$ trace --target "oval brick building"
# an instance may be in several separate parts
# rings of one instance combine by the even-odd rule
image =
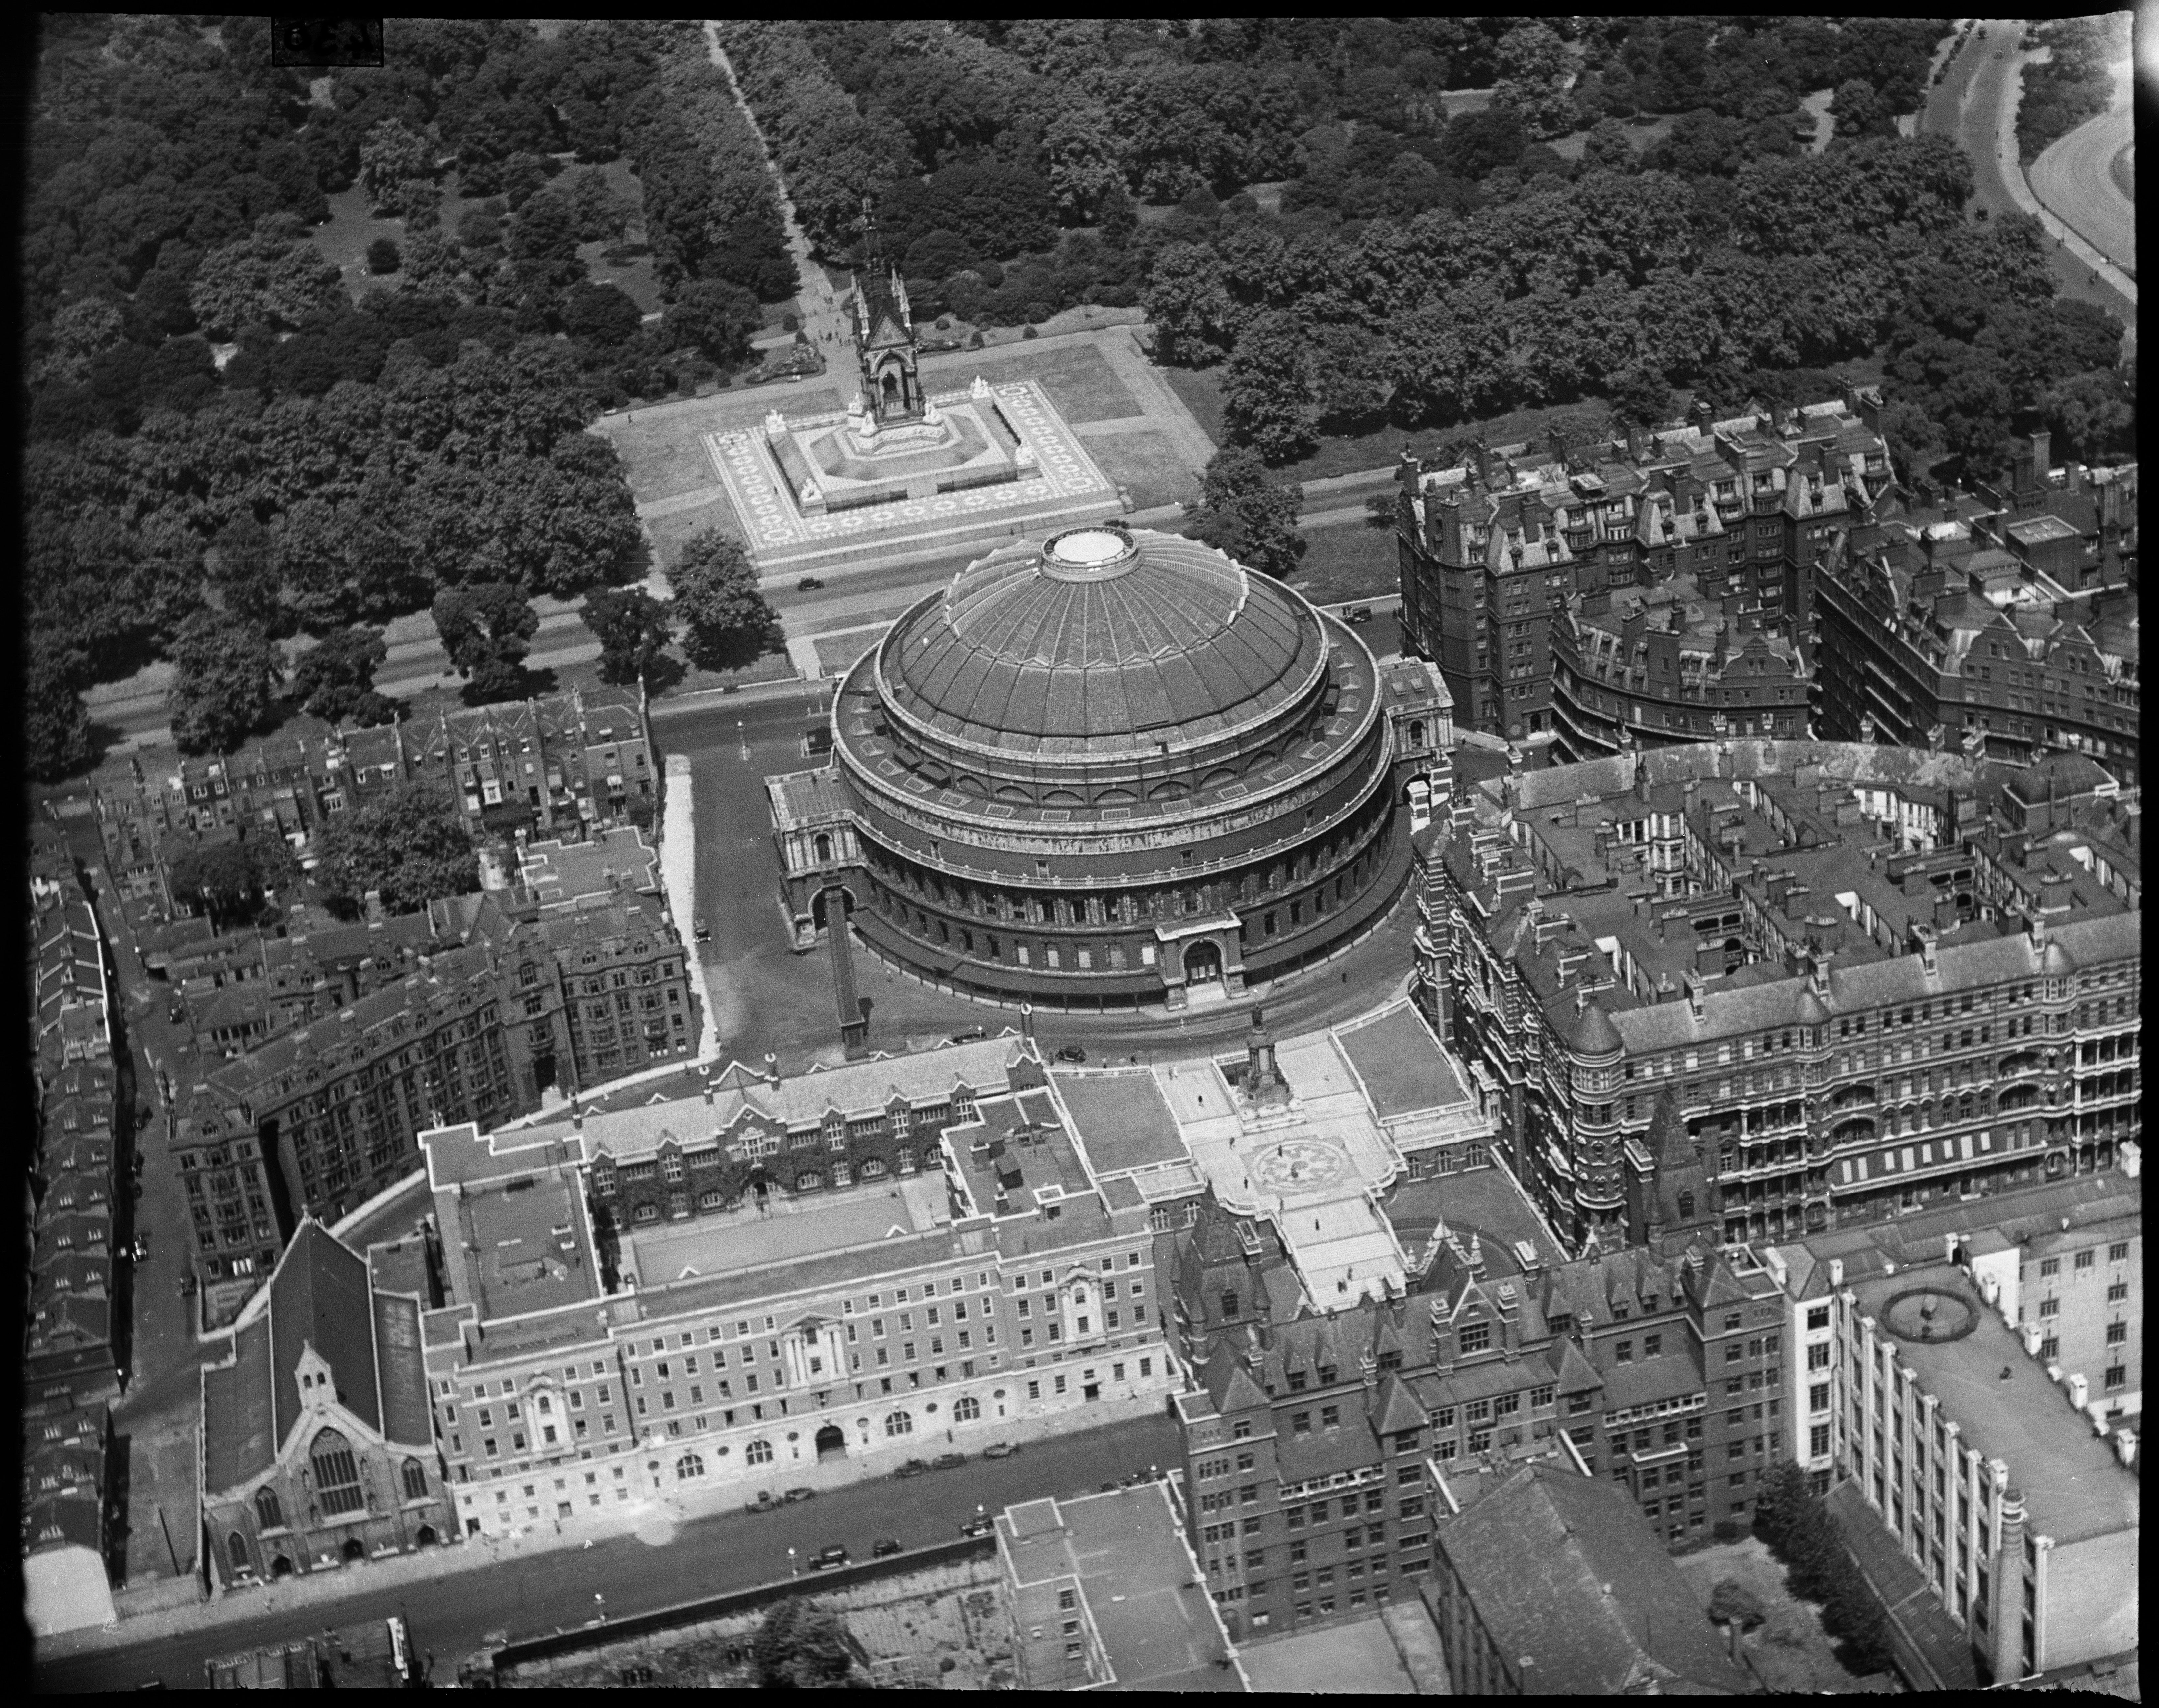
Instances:
[[[1408,830],[1395,820],[1409,780],[1443,765],[1449,706],[1435,670],[1418,661],[1379,667],[1354,631],[1275,581],[1184,537],[1095,525],[994,550],[903,614],[845,676],[832,706],[831,768],[769,780],[774,829],[800,946],[814,943],[836,891],[862,937],[888,960],[966,993],[1071,1010],[1168,1002],[1276,977],[1328,955],[1377,922],[1401,890],[1409,870]]]

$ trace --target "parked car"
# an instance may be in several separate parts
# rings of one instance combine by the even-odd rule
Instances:
[[[956,1452],[948,1452],[939,1456],[931,1462],[930,1468],[934,1470],[955,1468],[964,1466],[967,1461],[967,1455]]]
[[[1085,1063],[1087,1059],[1087,1053],[1084,1048],[1075,1045],[1068,1045],[1059,1049],[1056,1053],[1057,1060],[1072,1063]]]
[[[928,1462],[918,1457],[909,1460],[897,1467],[893,1474],[897,1478],[904,1478],[914,1477],[928,1471],[930,1467]]]
[[[822,589],[825,585],[821,579],[813,576],[805,576],[798,582],[798,591],[806,593]]]
[[[146,1260],[148,1254],[148,1248],[146,1236],[137,1236],[130,1246],[126,1248],[125,1255],[133,1262],[139,1264]]]
[[[698,917],[694,923],[694,934],[695,940],[700,943],[710,942],[712,935],[711,929],[708,923],[703,917]]]
[[[991,1460],[1000,1459],[1016,1454],[1019,1450],[1016,1444],[1001,1440],[986,1447],[983,1451],[983,1458]]]
[[[784,1500],[790,1504],[799,1503],[814,1498],[815,1489],[806,1486],[799,1486],[784,1490]]]
[[[808,1563],[811,1571],[842,1568],[851,1564],[851,1557],[845,1545],[835,1543],[826,1546],[810,1558]]]
[[[199,1290],[199,1282],[191,1271],[182,1278],[181,1291],[183,1297],[191,1297],[195,1296]]]
[[[968,1521],[960,1527],[961,1536],[967,1538],[976,1538],[991,1535],[994,1529],[994,1521],[987,1517],[982,1517]]]
[[[902,1544],[895,1538],[879,1539],[872,1545],[872,1558],[881,1558],[899,1554],[902,1550]]]
[[[746,1504],[745,1510],[751,1513],[774,1511],[781,1509],[784,1503],[774,1498],[769,1491],[760,1491],[756,1500]]]
[[[986,1027],[977,1026],[950,1034],[950,1042],[955,1044],[966,1043],[986,1039],[989,1034]]]
[[[185,1019],[185,1012],[183,1005],[177,1002],[170,1005],[168,1011],[168,1022],[175,1025],[184,1023]]]
[[[1358,606],[1351,608],[1347,613],[1347,621],[1354,625],[1368,623],[1372,620],[1373,613],[1369,606]]]

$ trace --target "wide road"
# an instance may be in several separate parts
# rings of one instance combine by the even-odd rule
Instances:
[[[303,1606],[153,1642],[78,1654],[36,1668],[35,1687],[43,1692],[131,1690],[154,1675],[174,1689],[199,1685],[203,1662],[215,1656],[402,1612],[417,1651],[435,1656],[438,1681],[494,1631],[519,1638],[582,1625],[593,1615],[595,1593],[604,1593],[608,1614],[617,1617],[785,1578],[790,1545],[802,1560],[827,1543],[841,1542],[865,1559],[874,1540],[892,1536],[911,1546],[951,1539],[981,1505],[993,1514],[1009,1504],[1046,1494],[1077,1495],[1135,1471],[1178,1463],[1178,1431],[1166,1413],[1028,1445],[1013,1457],[902,1481],[887,1476],[833,1489],[775,1514],[753,1515],[736,1509],[683,1525],[664,1546],[624,1535],[580,1548],[531,1553],[414,1584],[360,1592],[334,1603]]]
[[[2028,175],[2032,189],[2048,210],[2120,267],[2133,274],[2136,267],[2136,219],[2134,204],[2113,171],[2114,158],[2134,144],[2134,114],[2125,106],[2093,117],[2047,148],[2030,167]]]
[[[2032,211],[2039,205],[2027,184],[2012,183],[2011,174],[2024,175],[2016,163],[2013,95],[2024,21],[2012,18],[1980,19],[1987,33],[1983,39],[1975,32],[1952,59],[1922,114],[1922,131],[1953,137],[1970,157],[1974,172],[1973,209],[1995,217]],[[2104,308],[2134,333],[2136,319],[2136,302],[2103,275],[2094,282],[2093,264],[2066,246],[2053,250],[2053,269],[2059,293]]]

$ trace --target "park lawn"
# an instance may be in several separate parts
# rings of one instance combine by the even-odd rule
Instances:
[[[686,426],[683,411],[671,411],[650,415],[640,422],[627,411],[611,417],[604,428],[591,429],[614,443],[634,498],[641,505],[717,485],[719,477],[703,443],[703,432],[713,430],[710,425]]]
[[[372,276],[367,270],[365,257],[368,246],[376,237],[387,237],[402,247],[406,235],[402,220],[379,219],[371,215],[364,188],[356,183],[327,199],[332,213],[329,222],[314,229],[313,240],[328,260],[338,267],[345,288],[356,302],[370,287],[395,287],[398,275]]]
[[[654,553],[663,572],[672,567],[687,541],[705,529],[715,529],[724,536],[748,544],[735,518],[732,505],[723,495],[697,509],[650,519],[646,525],[652,537]]]
[[[1124,487],[1135,510],[1145,510],[1168,504],[1189,501],[1198,497],[1199,484],[1195,473],[1184,468],[1174,447],[1164,435],[1152,431],[1089,437],[1080,443],[1113,484]]]
[[[836,677],[844,674],[862,655],[877,644],[886,630],[882,625],[815,637],[813,644],[821,669],[826,676]]]
[[[1792,1596],[1786,1586],[1786,1571],[1760,1540],[1751,1537],[1740,1542],[1716,1545],[1675,1560],[1706,1612],[1716,1584],[1727,1577],[1736,1579],[1758,1597],[1768,1615],[1765,1623],[1742,1638],[1749,1658],[1768,1690],[1773,1694],[1851,1693],[1860,1690],[1861,1681],[1836,1661],[1833,1641],[1822,1628],[1817,1610]]]
[[[1179,366],[1160,366],[1157,371],[1190,413],[1209,441],[1219,447],[1227,443],[1224,426],[1219,367],[1197,370]]]
[[[1306,532],[1307,551],[1290,582],[1314,604],[1327,604],[1391,595],[1400,591],[1399,559],[1395,531],[1354,522],[1312,529]]]
[[[655,696],[655,701],[683,697],[727,686],[794,679],[798,673],[789,655],[784,650],[763,654],[753,664],[733,672],[708,670],[688,665],[681,679]]]
[[[663,308],[654,267],[654,257],[649,253],[618,264],[603,260],[602,251],[622,243],[642,243],[645,237],[642,214],[643,194],[641,183],[626,159],[619,158],[600,167],[608,188],[633,210],[623,239],[580,245],[577,252],[588,265],[589,282],[598,284],[613,283],[634,301],[644,315],[659,313]]]
[[[1625,133],[1638,158],[1668,134],[1676,121],[1668,115],[1651,121],[1623,121]],[[1590,132],[1586,128],[1553,141],[1551,145],[1561,158],[1571,163],[1581,158]]]
[[[970,352],[943,357],[933,371],[933,383],[942,386],[964,372],[971,378],[977,375],[993,384],[1031,378],[1041,382],[1050,400],[1068,422],[1076,423],[1138,417],[1142,408],[1095,349],[1088,344],[1034,353],[1021,349],[1002,350],[993,356],[985,352]]]

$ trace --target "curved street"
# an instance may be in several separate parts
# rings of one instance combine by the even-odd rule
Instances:
[[[2033,190],[2046,207],[2134,278],[2136,272],[2136,220],[2134,203],[2113,170],[2115,158],[2134,145],[2134,114],[2125,106],[2094,116],[2049,147],[2035,160],[2027,174]]]

